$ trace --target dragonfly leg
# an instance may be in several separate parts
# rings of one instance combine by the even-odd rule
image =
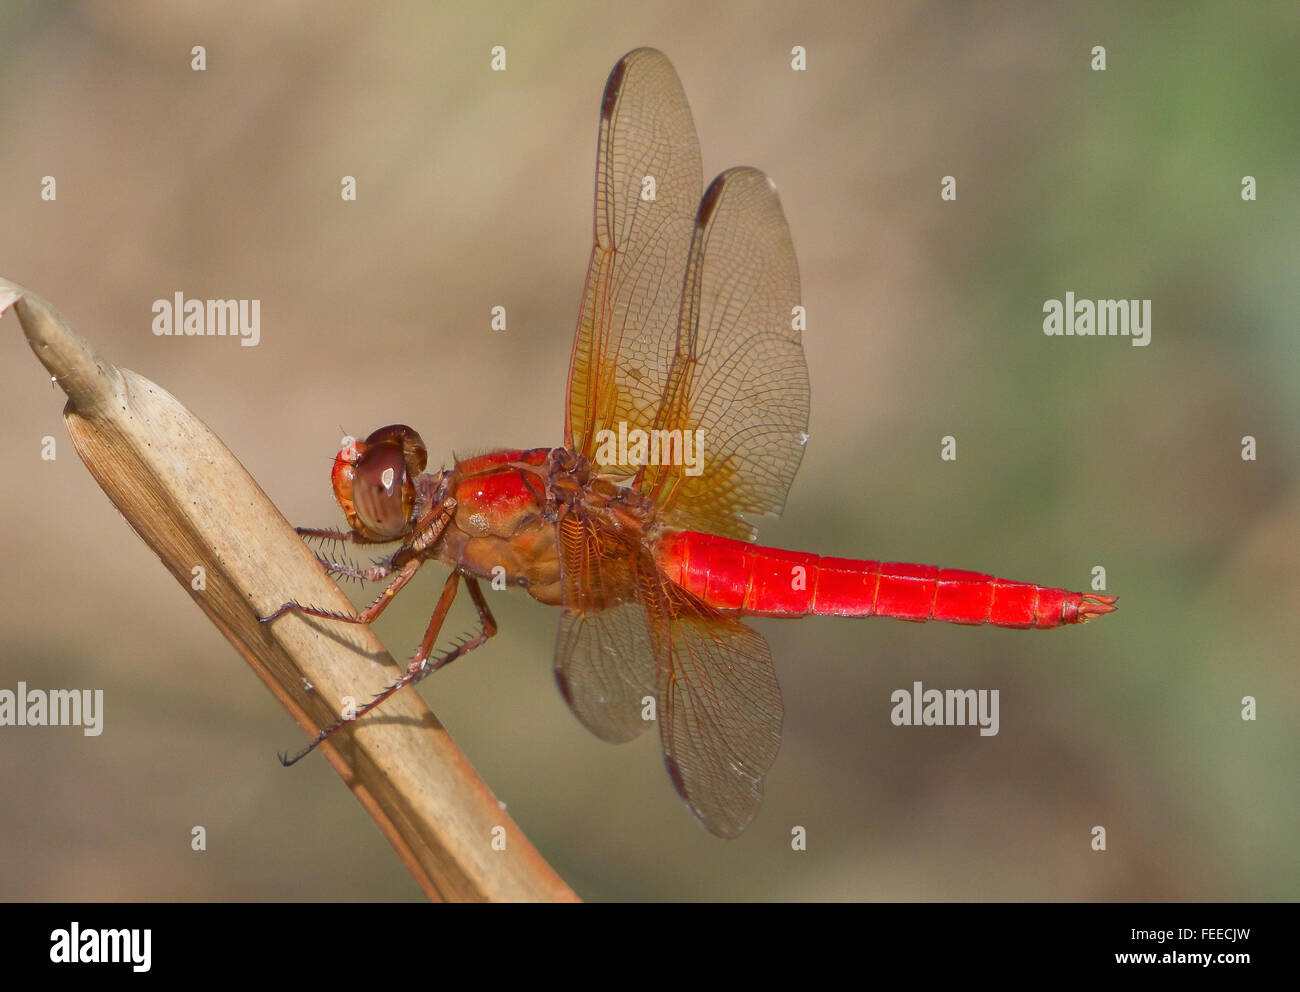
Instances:
[[[498,631],[497,624],[486,602],[477,579],[466,575],[466,585],[479,617],[480,631],[476,637],[462,642],[432,663],[427,662],[442,621],[436,612],[417,653],[410,663],[410,669],[421,668],[420,672],[413,681],[417,681],[482,645]],[[457,573],[453,573],[449,585],[455,578]]]
[[[301,604],[295,601],[286,602],[269,615],[259,618],[260,622],[268,623],[289,612],[352,623],[369,624],[379,617],[398,592],[414,575],[424,560],[423,552],[433,545],[454,515],[456,500],[448,499],[437,506],[416,524],[407,545],[390,557],[365,568],[322,560],[322,565],[331,571],[346,577],[375,581],[385,578],[397,569],[397,576],[365,611],[356,616]],[[350,540],[355,536],[345,532],[298,528],[299,535]],[[358,539],[356,543],[375,543]]]
[[[353,543],[373,543],[362,538],[352,530],[344,531],[333,529],[304,528],[300,527],[294,529],[302,538],[315,538],[335,540]]]
[[[335,577],[356,580],[363,582],[375,582],[383,580],[393,572],[392,558],[378,561],[367,567],[361,567],[345,561],[337,561],[317,553],[317,558],[326,571]]]
[[[295,601],[286,602],[270,614],[259,618],[260,622],[268,623],[287,613],[294,613],[351,623],[369,624],[379,617],[393,599],[398,591],[408,583],[424,561],[419,558],[410,558],[400,569],[396,577],[370,605],[358,615],[351,615],[312,606],[306,606]],[[383,577],[392,572],[391,564],[382,564],[374,567],[383,570],[381,574],[377,572],[375,577]]]
[[[466,576],[466,582],[480,619],[481,631],[477,637],[461,643],[433,663],[429,663],[427,659],[457,592],[459,573],[452,571],[446,582],[419,649],[409,664],[405,674],[356,711],[350,720],[339,720],[322,730],[308,746],[291,758],[280,755],[281,765],[290,766],[308,754],[345,724],[366,715],[401,689],[416,682],[484,643],[497,632],[497,626],[476,579]]]

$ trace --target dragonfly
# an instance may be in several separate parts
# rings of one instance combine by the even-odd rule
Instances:
[[[803,347],[799,273],[790,233],[773,181],[754,167],[729,168],[703,189],[700,146],[682,84],[665,54],[643,47],[623,56],[609,75],[600,107],[595,186],[594,240],[571,354],[562,446],[494,451],[428,473],[426,444],[410,426],[392,424],[344,445],[333,462],[332,485],[350,529],[298,529],[305,538],[401,546],[367,567],[319,555],[335,577],[389,582],[369,607],[353,616],[289,601],[263,620],[294,613],[366,625],[376,620],[426,561],[438,560],[451,570],[418,648],[402,677],[354,712],[356,720],[399,691],[484,644],[498,629],[480,582],[503,581],[560,610],[554,672],[564,698],[581,723],[605,741],[625,742],[656,726],[671,781],[694,817],[717,837],[737,838],[755,817],[781,740],[783,705],[769,644],[745,618],[823,615],[1045,628],[1081,623],[1114,611],[1116,599],[932,566],[819,556],[758,546],[752,519],[780,513],[808,441],[810,385]],[[439,653],[434,647],[462,580],[479,618],[478,633]],[[340,719],[286,764],[304,756],[348,721]]]

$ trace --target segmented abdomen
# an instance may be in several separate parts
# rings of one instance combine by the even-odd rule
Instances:
[[[1019,628],[1047,628],[1083,622],[1114,610],[1115,597],[1081,593],[998,578],[991,575],[924,565],[833,558],[769,548],[708,534],[680,530],[665,536],[658,545],[658,562],[670,578],[716,608],[757,616],[827,615],[853,617],[885,616],[918,622],[934,620],[973,625],[986,624]]]

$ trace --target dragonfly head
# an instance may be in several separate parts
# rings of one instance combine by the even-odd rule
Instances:
[[[363,538],[380,543],[398,540],[410,530],[412,515],[416,500],[415,479],[426,468],[427,451],[418,433],[404,425],[391,425],[375,431],[363,441],[349,440],[336,456],[332,476],[335,495],[352,529]]]

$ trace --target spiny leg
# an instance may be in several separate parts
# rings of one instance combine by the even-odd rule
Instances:
[[[466,582],[480,620],[481,630],[478,636],[457,646],[433,663],[426,661],[457,592],[459,573],[452,571],[446,582],[419,649],[409,664],[406,674],[378,694],[369,702],[356,711],[351,719],[355,720],[367,714],[404,687],[415,683],[479,646],[497,633],[498,628],[476,579],[466,576]],[[350,720],[339,720],[321,731],[307,747],[291,758],[280,755],[281,764],[287,767],[303,758]]]
[[[321,608],[303,605],[295,601],[284,603],[271,614],[259,618],[260,622],[268,623],[290,612],[336,620],[343,622],[369,624],[379,617],[396,595],[412,578],[423,562],[422,558],[411,558],[401,567],[396,577],[374,601],[364,611],[355,616]],[[383,578],[393,571],[390,563],[378,563],[370,569],[364,570],[376,579]]]
[[[376,582],[385,578],[397,567],[397,577],[364,612],[356,616],[304,605],[294,601],[285,602],[271,614],[258,618],[260,622],[268,623],[289,612],[354,623],[370,623],[381,615],[398,591],[412,578],[455,514],[457,504],[453,498],[447,498],[432,508],[412,526],[400,549],[391,557],[377,562],[367,568],[321,560],[326,569],[344,577]],[[295,528],[300,536],[340,540],[364,544],[387,543],[369,540],[355,533],[324,529]]]
[[[362,583],[380,581],[393,572],[392,563],[395,555],[373,561],[370,566],[360,566],[344,557],[341,545],[349,544],[373,546],[377,543],[361,537],[354,532],[329,529],[305,528],[294,528],[305,541],[319,541],[319,547],[313,549],[317,559],[329,574],[337,578],[358,581]]]
[[[294,529],[302,538],[320,538],[362,544],[374,543],[363,538],[352,530],[344,531],[333,529],[301,528]]]
[[[435,642],[442,619],[436,613],[428,628],[418,651],[408,667],[408,675],[415,673],[412,682],[418,681],[433,672],[445,667],[455,660],[480,646],[497,633],[498,627],[482,592],[476,577],[466,576],[466,585],[477,612],[480,624],[480,633],[475,637],[459,644],[432,663],[426,662]]]
[[[352,530],[345,531],[329,528],[305,528],[299,527],[294,530],[305,541],[316,540],[333,544],[349,544],[372,545],[376,543],[363,537]],[[322,560],[322,564],[330,565]],[[321,553],[317,552],[318,559]]]

